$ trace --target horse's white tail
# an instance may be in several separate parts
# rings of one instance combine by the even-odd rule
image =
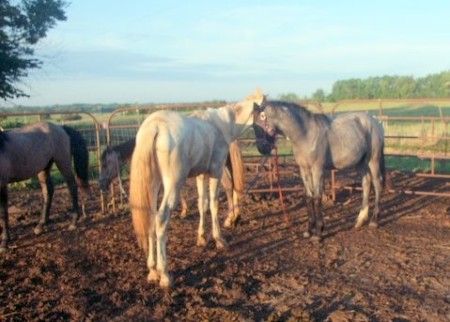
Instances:
[[[160,175],[155,156],[155,150],[154,146],[158,131],[155,126],[150,132],[145,134],[145,140],[136,141],[136,146],[131,160],[130,177],[130,204],[132,215],[132,219],[135,232],[139,244],[147,254],[148,251],[148,244],[149,234],[153,232],[154,227],[153,223],[157,208],[154,191],[158,188],[160,180]]]

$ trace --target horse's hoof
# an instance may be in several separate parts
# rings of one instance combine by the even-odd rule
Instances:
[[[228,243],[222,238],[220,238],[216,240],[216,248],[219,249],[227,249],[229,248]]]
[[[69,228],[68,229],[69,231],[73,231],[77,229],[77,226],[74,224],[70,224]]]
[[[226,228],[230,228],[232,227],[232,223],[231,219],[229,219],[227,218],[224,223],[224,227]]]
[[[171,288],[173,284],[172,281],[172,280],[169,274],[163,274],[161,275],[160,284],[159,282],[160,287],[167,289]]]
[[[369,225],[370,228],[374,229],[378,228],[378,223],[374,222],[370,222]]]
[[[232,228],[234,227],[236,223],[236,219],[234,220],[231,218],[227,218],[225,222],[224,223],[224,227],[227,228]]]
[[[224,227],[227,228],[232,228],[236,227],[236,226],[240,220],[241,217],[238,215],[237,217],[233,218],[227,218],[224,223]]]
[[[363,221],[359,221],[355,224],[354,228],[357,230],[361,229],[364,224],[364,223]]]
[[[43,227],[40,225],[39,225],[35,227],[34,230],[34,234],[36,235],[40,235],[43,231]]]
[[[150,282],[157,282],[159,279],[159,275],[157,271],[153,269],[151,269],[147,277],[147,281]]]
[[[306,240],[307,239],[311,237],[311,233],[309,231],[305,231],[303,234],[303,236]]]
[[[319,236],[314,236],[316,235],[312,236],[310,240],[315,243],[320,243],[321,241],[321,237]]]
[[[206,241],[204,237],[198,237],[197,242],[197,246],[202,247],[206,246]]]

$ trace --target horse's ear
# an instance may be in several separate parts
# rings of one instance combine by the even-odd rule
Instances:
[[[255,92],[247,97],[246,100],[250,100],[259,103],[257,104],[262,104],[262,103],[264,100],[264,95],[260,89],[258,87]]]
[[[255,96],[255,97],[257,101],[260,104],[258,105],[262,105],[262,104],[265,100],[265,96],[259,87],[256,89]]]

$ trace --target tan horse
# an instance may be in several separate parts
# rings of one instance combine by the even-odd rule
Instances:
[[[221,180],[221,183],[226,193],[228,205],[228,214],[224,224],[225,227],[231,227],[236,224],[240,214],[239,202],[242,197],[245,182],[244,175],[244,170],[241,152],[237,140],[230,143],[230,149],[226,161],[225,166]],[[112,181],[117,178],[120,178],[120,173],[123,166],[131,162],[131,157],[135,147],[135,139],[133,138],[122,143],[108,147],[102,152],[101,159],[101,169],[99,179],[100,188],[106,192]],[[188,206],[186,201],[182,194],[180,196],[182,208],[180,216],[186,218],[188,211]]]
[[[148,281],[159,281],[160,286],[169,287],[172,281],[168,271],[166,249],[168,225],[172,211],[178,202],[180,191],[188,177],[196,177],[197,187],[199,196],[198,203],[200,218],[197,242],[200,246],[206,244],[204,228],[204,216],[206,199],[206,184],[209,177],[209,203],[212,219],[212,234],[218,248],[226,248],[227,244],[222,236],[218,219],[218,184],[222,175],[224,163],[229,150],[230,143],[235,140],[252,125],[254,104],[261,105],[265,97],[258,91],[241,102],[215,109],[197,111],[191,117],[172,111],[158,111],[151,114],[143,123],[139,129],[136,138],[136,144],[131,163],[130,188],[130,203],[134,227],[139,243],[148,254],[147,265],[149,269]],[[164,191],[162,200],[158,208],[157,199],[161,187]]]
[[[54,189],[50,174],[51,168],[54,162],[68,185],[72,201],[74,215],[69,229],[75,229],[80,213],[78,202],[77,182],[80,188],[86,192],[89,190],[88,177],[88,170],[89,156],[85,141],[79,132],[67,126],[61,126],[46,122],[40,122],[28,126],[0,133],[0,208],[1,214],[0,221],[2,228],[2,239],[0,247],[0,251],[6,250],[8,245],[9,237],[8,212],[8,200],[7,187],[8,183],[21,181],[37,175],[42,189],[44,201],[40,220],[34,232],[39,235],[47,221],[49,216]],[[76,178],[72,171],[72,157],[73,156]]]

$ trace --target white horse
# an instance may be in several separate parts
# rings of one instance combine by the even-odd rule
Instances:
[[[180,190],[188,177],[195,177],[199,196],[198,203],[200,218],[197,245],[205,245],[204,226],[204,214],[208,199],[206,195],[206,181],[209,177],[209,200],[212,219],[212,232],[217,248],[226,248],[227,244],[221,233],[218,217],[218,185],[223,172],[224,162],[229,150],[230,143],[235,140],[252,125],[254,104],[261,105],[265,98],[259,90],[241,102],[214,109],[197,111],[189,116],[172,111],[158,111],[151,114],[143,123],[139,129],[136,138],[136,146],[132,157],[130,179],[130,203],[134,228],[139,243],[148,255],[147,265],[149,269],[148,281],[159,281],[160,287],[170,287],[172,283],[168,270],[166,249],[168,225],[172,210],[177,204],[180,194]],[[162,185],[164,195],[158,208],[157,198]]]

